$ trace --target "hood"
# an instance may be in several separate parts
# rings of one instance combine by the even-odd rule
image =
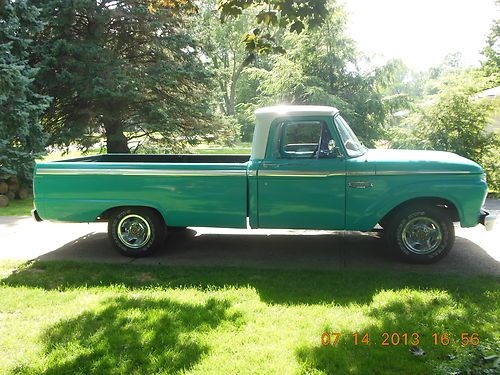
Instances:
[[[453,153],[441,151],[415,150],[379,149],[369,149],[365,155],[367,161],[375,164],[376,175],[386,172],[414,172],[419,173],[423,172],[438,173],[469,173],[480,174],[484,172],[481,166],[471,160],[465,158]]]

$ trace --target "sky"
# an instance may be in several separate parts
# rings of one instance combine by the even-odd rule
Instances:
[[[417,70],[424,70],[432,66],[438,65],[448,53],[461,52],[464,65],[478,65],[481,58],[480,50],[483,48],[493,20],[500,18],[500,5],[496,6],[494,0],[343,0],[348,13],[347,32],[357,43],[358,48],[363,52],[373,58],[373,63],[380,64],[392,58],[401,58],[409,68]]]

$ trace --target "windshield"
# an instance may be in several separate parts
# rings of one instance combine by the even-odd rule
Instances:
[[[348,156],[353,157],[359,156],[364,154],[367,148],[363,146],[362,142],[360,142],[348,124],[345,120],[341,115],[334,116],[334,121],[340,134],[341,139],[344,146],[347,152]]]

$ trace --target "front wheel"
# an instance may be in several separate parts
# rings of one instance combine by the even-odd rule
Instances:
[[[108,223],[108,235],[111,241],[117,250],[124,255],[132,257],[144,257],[153,253],[163,241],[165,233],[165,225],[162,218],[153,210],[145,208],[123,208],[115,213]]]
[[[391,247],[397,251],[404,259],[413,263],[433,263],[438,261],[448,254],[454,244],[455,236],[453,223],[448,215],[441,209],[431,206],[425,207],[411,206],[407,206],[394,215],[386,226],[386,237]]]

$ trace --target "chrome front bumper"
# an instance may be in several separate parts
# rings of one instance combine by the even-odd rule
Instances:
[[[490,213],[483,209],[481,209],[480,217],[479,219],[479,223],[484,225],[487,231],[492,231],[496,220],[496,216],[495,215]]]

